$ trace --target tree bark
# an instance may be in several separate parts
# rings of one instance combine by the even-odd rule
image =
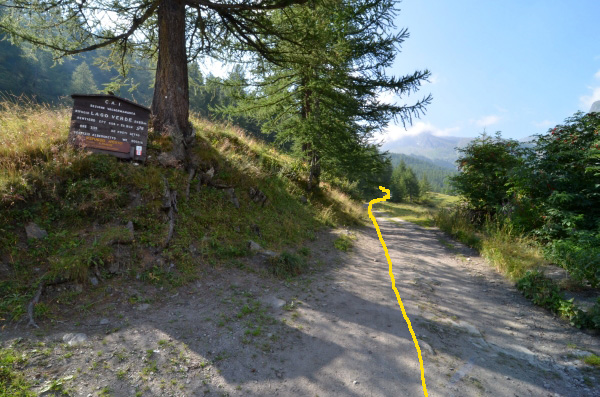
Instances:
[[[170,135],[173,143],[172,155],[178,160],[186,161],[186,146],[193,138],[193,130],[189,121],[189,92],[187,58],[185,35],[185,3],[181,0],[163,0],[158,9],[158,58],[154,93],[152,105],[153,125],[156,130]]]
[[[308,182],[307,190],[310,191],[314,188],[318,188],[320,183],[321,168],[320,163],[320,157],[316,150],[311,150],[310,155],[310,168]]]

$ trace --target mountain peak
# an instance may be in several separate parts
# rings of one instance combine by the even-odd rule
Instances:
[[[417,135],[404,136],[396,140],[384,144],[383,149],[393,153],[401,153],[411,155],[423,156],[432,160],[441,160],[453,163],[457,158],[457,153],[456,148],[464,146],[474,138],[468,138],[449,136],[437,136],[431,131],[425,131]]]

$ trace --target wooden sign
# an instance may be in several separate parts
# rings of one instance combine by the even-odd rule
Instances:
[[[95,152],[106,153],[122,158],[145,161],[146,157],[146,150],[150,109],[123,98],[112,95],[102,94],[83,95],[79,94],[72,94],[74,102],[69,137],[69,142],[76,146],[85,148]]]

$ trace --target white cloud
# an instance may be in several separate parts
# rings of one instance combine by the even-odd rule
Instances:
[[[557,124],[553,122],[548,120],[544,120],[540,122],[532,122],[533,125],[538,128],[549,128],[556,125]]]
[[[600,100],[600,86],[596,86],[598,87],[588,87],[592,90],[592,94],[588,96],[586,95],[580,97],[580,102],[583,108],[583,110],[587,112],[591,107],[593,103]]]
[[[579,98],[581,106],[583,111],[587,112],[591,107],[593,103],[600,100],[600,86],[591,86],[587,87],[592,91],[591,95],[583,95]],[[594,75],[595,80],[600,80],[600,69]]]
[[[475,121],[475,124],[481,127],[484,127],[492,125],[497,123],[500,121],[500,117],[496,115],[489,115],[481,118]]]
[[[383,103],[388,104],[393,104],[395,103],[397,99],[397,95],[392,91],[386,91],[378,95],[378,100]]]
[[[390,125],[384,130],[379,138],[384,140],[387,143],[395,141],[405,136],[413,136],[425,132],[429,132],[435,135],[440,136],[449,135],[460,130],[460,127],[455,127],[443,129],[435,126],[428,122],[419,121],[405,129],[405,128],[400,125]]]

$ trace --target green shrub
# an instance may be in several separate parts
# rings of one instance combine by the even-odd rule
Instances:
[[[334,247],[339,250],[345,252],[351,250],[353,246],[353,241],[356,239],[352,236],[351,236],[345,234],[341,234],[334,242]]]
[[[587,314],[588,317],[590,322],[590,326],[591,328],[600,329],[600,298],[598,298],[596,302],[592,307],[588,309]]]
[[[280,254],[280,255],[270,258],[269,263],[270,261],[271,272],[276,276],[282,278],[288,278],[299,275],[306,269],[307,265],[306,261],[302,258],[296,254],[285,251]]]
[[[470,247],[477,249],[481,249],[481,235],[470,221],[465,208],[459,208],[449,209],[443,208],[435,214],[434,217],[435,224],[443,231]]]
[[[557,284],[537,271],[533,271],[528,273],[517,282],[517,288],[523,293],[525,297],[532,300],[534,304],[544,307],[557,314],[561,317],[569,321],[571,325],[581,328],[593,328],[600,329],[600,319],[598,315],[600,314],[600,301],[587,313],[583,311],[574,304],[574,299],[565,300]]]
[[[531,300],[537,305],[544,307],[554,312],[557,312],[562,298],[559,287],[550,279],[546,278],[543,274],[537,271],[529,272],[517,282],[517,287],[523,294],[527,298]]]
[[[9,349],[0,349],[0,397],[27,397],[35,395],[29,391],[30,386],[23,376],[14,370],[15,365],[22,363],[22,359],[15,355],[13,351]]]
[[[553,241],[548,244],[544,251],[548,259],[565,268],[572,278],[580,282],[589,282],[593,288],[600,284],[600,238],[589,233],[581,232],[579,236]]]
[[[600,356],[598,356],[594,354],[584,358],[584,362],[589,365],[591,365],[600,368]]]
[[[508,191],[511,174],[523,163],[527,150],[521,147],[517,141],[509,139],[503,139],[498,131],[494,137],[490,136],[485,133],[472,141],[464,148],[458,149],[460,153],[457,163],[461,172],[457,175],[450,178],[453,187],[466,201],[471,209],[482,211],[489,214],[496,213],[509,199]]]

